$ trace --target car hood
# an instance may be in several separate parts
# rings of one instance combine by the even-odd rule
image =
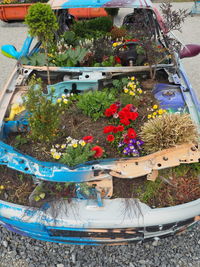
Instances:
[[[101,7],[106,8],[152,8],[152,2],[149,0],[102,0],[50,0],[48,3],[51,5],[52,9],[59,9],[78,8],[97,8]]]

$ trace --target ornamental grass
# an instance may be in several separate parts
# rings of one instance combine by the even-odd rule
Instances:
[[[143,145],[144,150],[148,153],[152,153],[157,151],[186,143],[195,142],[197,141],[197,131],[196,127],[191,118],[189,114],[177,114],[179,113],[172,114],[168,113],[161,117],[157,117],[148,121],[141,128],[140,138],[144,141],[144,147]]]

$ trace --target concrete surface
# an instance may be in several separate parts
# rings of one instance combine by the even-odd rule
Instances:
[[[0,47],[4,44],[12,44],[18,49],[20,49],[23,43],[27,33],[27,28],[21,23],[8,23],[0,22]],[[183,33],[178,33],[180,32],[175,33],[178,38],[185,44],[193,43],[200,44],[200,16],[195,16],[193,17],[189,16],[183,26]],[[192,58],[183,59],[184,66],[189,77],[192,85],[200,97],[200,55],[197,56]],[[0,54],[0,89],[2,88],[12,69],[16,61],[12,59],[9,59]],[[174,3],[174,8],[186,8],[190,11],[194,2],[185,2],[183,3]],[[155,3],[156,7],[159,7],[160,3]]]

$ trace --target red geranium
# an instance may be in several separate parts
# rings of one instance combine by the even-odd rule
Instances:
[[[112,130],[116,127],[115,126],[109,125],[105,127],[104,128],[103,132],[105,133],[109,133],[114,131]]]
[[[127,134],[124,138],[123,143],[128,144],[129,144],[130,139]]]
[[[107,141],[112,142],[116,139],[115,138],[114,135],[108,135],[107,137]]]
[[[118,132],[122,132],[124,130],[124,126],[120,125],[117,126]]]
[[[135,120],[138,116],[139,115],[138,112],[131,112],[130,117],[131,120]]]
[[[133,128],[129,128],[128,131],[128,135],[129,139],[133,139],[136,138],[137,135],[136,134],[135,130]]]
[[[115,56],[115,59],[116,63],[121,64],[121,59],[117,56]]]
[[[113,112],[117,112],[118,106],[116,104],[112,104],[111,106],[110,104],[110,108]]]
[[[93,136],[86,136],[81,139],[83,140],[87,143],[92,143],[93,141]]]
[[[90,150],[95,151],[94,157],[96,158],[100,158],[103,154],[103,150],[100,146],[96,146],[94,147]]]
[[[130,123],[129,119],[125,118],[123,119],[122,120],[121,118],[120,123],[126,126],[128,126]]]
[[[113,111],[110,109],[106,109],[104,113],[105,116],[107,117],[111,117],[113,115]]]
[[[118,128],[119,127],[114,127],[113,129],[113,133],[117,133],[119,131]]]

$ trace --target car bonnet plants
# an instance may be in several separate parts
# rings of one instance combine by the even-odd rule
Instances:
[[[111,103],[114,102],[115,98],[113,94],[111,92],[109,93],[105,91],[89,91],[91,92],[84,93],[80,98],[77,104],[77,107],[82,110],[84,114],[90,117],[95,121],[101,117],[103,117],[105,109],[108,108]]]

